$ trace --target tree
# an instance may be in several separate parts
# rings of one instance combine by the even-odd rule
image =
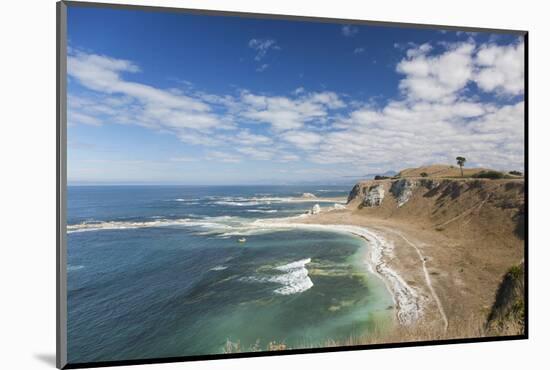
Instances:
[[[463,172],[463,167],[466,161],[466,158],[464,157],[458,156],[457,158],[456,156],[457,164],[459,165],[461,172],[461,177],[464,177]]]

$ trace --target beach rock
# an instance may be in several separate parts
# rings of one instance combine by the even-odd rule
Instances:
[[[302,198],[313,199],[317,198],[314,194],[310,193],[306,193],[308,192],[302,194]]]
[[[413,180],[406,179],[402,179],[392,183],[390,191],[396,199],[399,207],[400,207],[407,203],[412,196],[414,188],[417,186],[417,182]]]
[[[321,212],[321,208],[320,208],[319,204],[315,204],[311,210],[311,214],[313,214],[313,215],[317,214]]]
[[[345,209],[347,208],[343,205],[338,203],[335,203],[333,208],[336,210],[340,210]]]
[[[369,188],[367,192],[363,201],[363,205],[367,207],[379,207],[381,204],[384,198],[385,192],[384,188],[382,184],[378,184],[380,185],[374,185]]]

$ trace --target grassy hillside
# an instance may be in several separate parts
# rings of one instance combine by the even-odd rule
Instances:
[[[433,278],[441,291],[450,293],[444,294],[444,304],[451,313],[451,325],[457,325],[453,330],[458,330],[464,320],[484,323],[492,311],[496,292],[502,284],[502,278],[511,267],[523,259],[525,226],[524,221],[524,180],[519,177],[501,179],[471,178],[456,178],[446,177],[459,170],[441,166],[431,166],[401,171],[401,175],[415,175],[427,171],[434,176],[398,178],[362,181],[355,185],[348,199],[348,209],[357,215],[369,220],[381,220],[407,229],[425,243],[424,250],[430,257],[430,267]],[[490,331],[504,334],[521,330],[512,325],[494,323],[513,321],[508,314],[499,315],[492,313],[491,326],[483,329],[488,336]],[[514,300],[517,309],[521,294],[512,295],[501,294],[498,305]],[[475,169],[469,173],[479,173],[488,169]],[[481,324],[474,324],[473,328],[479,329]],[[522,274],[518,279],[524,279]]]
[[[463,167],[463,177],[459,167],[455,165],[432,165],[421,167],[404,169],[397,174],[396,177],[401,178],[429,177],[432,178],[466,178],[478,176],[483,173],[498,172],[487,168],[471,168]],[[521,178],[521,176],[513,175],[509,173],[502,173],[504,177],[513,178]]]

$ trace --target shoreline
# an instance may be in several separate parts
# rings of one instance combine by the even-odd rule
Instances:
[[[313,217],[319,215],[302,215],[275,220],[256,220],[255,225],[261,227],[266,227],[319,230],[350,234],[359,237],[365,242],[366,254],[364,262],[369,271],[381,279],[393,300],[394,304],[395,318],[400,325],[405,326],[412,325],[422,318],[425,308],[421,295],[412,287],[406,281],[390,262],[393,257],[393,244],[377,233],[365,226],[360,226],[344,224],[335,224],[319,222],[302,222],[311,221]]]

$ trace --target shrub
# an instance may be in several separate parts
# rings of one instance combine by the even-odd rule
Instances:
[[[376,180],[383,180],[391,178],[387,176],[377,175],[373,178]]]
[[[518,171],[514,171],[516,170],[512,171],[509,171],[509,174],[512,175],[517,176],[521,176],[523,175],[522,172]]]
[[[507,177],[504,173],[490,170],[491,171],[482,171],[471,176],[474,178],[479,178],[496,179],[500,179],[507,178]]]
[[[423,172],[419,174],[421,175],[419,176],[424,177],[428,177],[428,174],[425,172]]]
[[[511,267],[508,273],[511,277],[515,279],[519,279],[522,276],[523,272],[523,266],[521,265],[517,265],[519,266],[515,266]]]

